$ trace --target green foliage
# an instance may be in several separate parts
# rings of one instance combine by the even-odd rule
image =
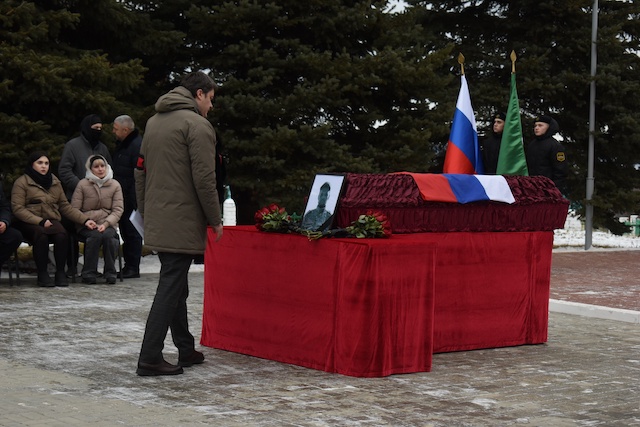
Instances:
[[[509,54],[513,49],[518,57],[516,64],[518,92],[522,112],[525,141],[531,140],[534,116],[548,112],[558,120],[571,169],[569,179],[570,199],[584,206],[588,159],[590,67],[592,0],[574,0],[565,2],[522,0],[512,0],[467,2],[447,1],[437,3],[418,1],[408,1],[413,6],[407,13],[423,26],[426,36],[438,35],[442,44],[455,42],[454,55],[462,51],[466,58],[465,68],[473,104],[477,111],[476,121],[486,123],[495,111],[506,111],[511,64]],[[639,193],[632,190],[640,188],[638,137],[640,130],[640,99],[636,95],[639,89],[640,47],[640,2],[599,1],[597,92],[596,103],[594,225],[620,232],[613,219],[614,214],[637,211],[640,204]]]
[[[445,98],[442,88],[451,76],[440,76],[435,71],[448,56],[423,45],[407,48],[406,39],[418,36],[414,30],[394,26],[394,16],[383,12],[387,1],[322,1],[302,2],[290,0],[274,2],[217,2],[210,7],[192,7],[187,15],[192,26],[188,32],[189,44],[202,47],[194,58],[201,68],[210,68],[221,86],[217,95],[214,121],[229,152],[229,181],[239,201],[241,221],[259,206],[274,201],[301,211],[315,174],[333,172],[391,172],[403,170],[427,170],[435,156],[428,143],[433,129],[443,128],[440,113],[431,111],[431,106]]]
[[[4,187],[9,190],[14,179],[22,173],[28,153],[36,149],[48,152],[55,163],[66,140],[77,135],[80,122],[87,114],[96,113],[101,115],[107,124],[117,113],[130,110],[129,104],[121,101],[142,83],[142,76],[145,70],[139,59],[131,58],[119,63],[113,62],[98,49],[84,49],[80,46],[89,35],[76,33],[76,29],[88,17],[72,11],[75,2],[61,1],[35,2],[8,0],[0,3],[0,56],[3,60],[0,64],[0,138],[0,168],[8,184]],[[114,1],[99,1],[90,3],[96,7],[107,4],[112,5],[112,10],[123,9]],[[103,14],[100,19],[108,20],[114,16]]]
[[[296,214],[289,215],[284,207],[280,207],[276,203],[262,208],[255,212],[254,217],[254,221],[257,229],[266,232],[289,233],[298,233],[304,235],[310,240],[315,240],[325,237],[381,238],[386,238],[391,236],[392,232],[392,228],[387,216],[379,212],[369,210],[364,214],[360,215],[356,220],[352,221],[351,225],[341,229],[332,229],[321,231],[315,231],[301,228],[300,225],[302,217]]]
[[[55,161],[65,141],[76,135],[81,118],[90,113],[102,114],[105,124],[123,112],[132,116],[142,130],[158,96],[174,86],[187,69],[207,69],[220,85],[212,120],[229,157],[228,178],[238,205],[240,223],[251,223],[253,211],[272,201],[302,212],[315,173],[439,171],[460,84],[457,56],[460,51],[466,56],[465,70],[480,131],[495,111],[507,109],[512,49],[517,53],[517,79],[525,139],[532,138],[533,117],[547,111],[558,119],[571,167],[570,198],[582,206],[587,169],[591,31],[591,1],[480,0],[431,2],[408,0],[409,7],[401,13],[386,13],[389,1],[287,0],[162,0],[62,0],[32,1],[4,0],[0,7],[0,168],[10,182],[21,173],[27,153],[37,148],[49,152]],[[640,163],[637,137],[640,133],[639,65],[640,2],[601,0],[598,45],[596,160],[595,225],[620,230],[613,218],[617,213],[638,212],[640,173],[635,166]],[[110,146],[113,140],[107,134],[103,140]]]
[[[359,216],[357,220],[353,221],[351,225],[345,228],[347,232],[357,238],[367,238],[390,237],[392,233],[392,228],[387,216],[379,212],[369,211],[367,213]]]

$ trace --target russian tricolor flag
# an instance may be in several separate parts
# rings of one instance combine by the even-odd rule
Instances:
[[[511,204],[515,202],[513,194],[504,176],[500,175],[480,175],[458,174],[424,174],[403,172],[412,176],[418,187],[422,198],[426,201],[438,202],[467,203],[481,201],[497,201]]]
[[[484,169],[478,141],[477,129],[469,92],[464,73],[461,77],[461,87],[457,101],[456,107],[449,139],[446,151],[443,173],[469,174],[480,174],[484,173]]]

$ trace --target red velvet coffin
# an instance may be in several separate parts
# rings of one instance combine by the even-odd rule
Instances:
[[[369,209],[385,213],[391,222],[393,233],[450,232],[463,232],[548,231],[563,228],[568,209],[569,201],[565,199],[550,179],[543,177],[505,176],[516,202],[512,204],[490,201],[476,202],[464,204],[439,202],[426,202],[421,196],[417,185],[410,175],[402,174],[346,174],[344,191],[336,209],[336,221],[334,226],[345,227]]]

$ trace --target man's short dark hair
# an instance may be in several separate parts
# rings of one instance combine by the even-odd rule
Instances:
[[[181,81],[180,85],[188,89],[195,98],[199,89],[200,89],[206,94],[213,90],[217,90],[217,86],[211,77],[200,71],[192,72],[184,76]]]
[[[320,191],[330,191],[330,184],[327,182],[326,182],[320,187]]]

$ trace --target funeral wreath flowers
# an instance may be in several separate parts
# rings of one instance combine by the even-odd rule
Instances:
[[[255,224],[258,230],[269,232],[290,233],[297,233],[305,235],[311,240],[315,240],[324,237],[344,237],[367,238],[385,238],[391,236],[392,230],[390,222],[386,215],[379,212],[370,210],[361,215],[346,228],[334,229],[323,231],[314,231],[302,229],[300,226],[301,217],[295,213],[291,215],[287,213],[286,209],[275,204],[272,204],[257,211],[254,216]]]
[[[255,224],[259,231],[276,232],[286,233],[295,230],[298,226],[301,218],[295,214],[289,215],[284,207],[280,207],[276,204],[272,204],[267,207],[264,207],[256,212],[254,216]]]
[[[358,238],[390,237],[392,233],[391,225],[386,215],[379,212],[371,211],[367,211],[367,213],[359,216],[357,220],[353,221],[351,225],[345,228],[348,233]]]

